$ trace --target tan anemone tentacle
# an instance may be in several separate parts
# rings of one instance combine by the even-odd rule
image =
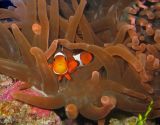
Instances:
[[[67,31],[65,35],[65,38],[72,42],[74,42],[75,37],[78,25],[82,16],[83,12],[84,9],[86,4],[86,0],[81,0],[81,1],[73,17],[72,15],[69,20],[69,25]]]
[[[101,119],[99,119],[97,123],[99,125],[105,125],[105,118]]]
[[[0,48],[0,58],[6,58],[7,60],[8,56],[8,55],[5,49],[1,47]]]
[[[41,37],[40,41],[41,40],[39,45],[41,45],[40,48],[44,51],[48,49],[48,45],[49,31],[49,23],[47,15],[46,1],[44,0],[38,0],[37,4],[38,2],[38,15],[40,23],[40,24],[42,27],[42,29],[40,39]]]
[[[87,118],[94,120],[102,119],[103,118],[109,113],[110,113],[110,112],[116,105],[116,99],[113,97],[106,96],[102,96],[101,99],[102,106],[100,107],[98,107],[92,104],[93,105],[88,105],[81,108],[80,109],[80,113]]]
[[[93,21],[92,20],[91,25],[95,33],[101,32],[104,31],[110,27],[110,22],[108,22],[109,18],[110,17],[107,16],[103,17],[98,20]]]
[[[25,64],[29,67],[30,67],[30,72],[34,74],[37,74],[35,78],[38,82],[41,82],[42,79],[40,78],[38,73],[35,68],[35,60],[33,56],[32,56],[30,52],[31,46],[28,40],[27,39],[20,30],[16,24],[12,24],[11,27],[15,38],[19,48],[21,52],[21,54]],[[34,83],[33,81],[32,83]],[[28,83],[28,80],[27,81]]]
[[[145,112],[149,102],[148,103],[144,102],[143,103],[136,100],[132,98],[128,98],[127,96],[122,95],[118,95],[117,104],[118,102],[117,108],[118,108],[124,111],[136,113]]]
[[[23,2],[26,2],[27,7],[26,5],[28,11],[27,12],[28,15],[27,15],[30,20],[28,20],[28,22],[31,26],[34,22],[35,24],[35,22],[37,19],[37,0],[28,0]]]
[[[48,109],[56,109],[60,108],[64,106],[64,99],[60,96],[56,95],[58,96],[51,97],[37,96],[32,95],[22,92],[16,91],[18,92],[14,92],[12,95],[14,99],[24,102],[28,104],[30,104],[41,108]]]
[[[60,22],[60,28],[61,32],[65,33],[67,31],[68,25],[69,24],[68,20],[64,18],[61,16],[59,16],[59,22],[60,20],[59,24]]]
[[[80,28],[83,33],[82,32],[83,38],[84,40],[90,42],[87,44],[93,44],[93,42],[95,42],[93,37],[92,34],[94,33],[90,25],[85,16],[86,15],[82,15],[82,17],[79,24]],[[72,0],[72,5],[75,11],[78,7],[78,3],[77,0]]]
[[[155,55],[153,56],[159,57],[159,52],[155,46],[150,44],[146,45],[146,48],[149,53]]]
[[[3,22],[3,24],[7,29],[10,28],[13,23],[15,23],[21,30],[22,26],[22,23],[17,21],[13,21],[11,22]]]
[[[12,2],[15,7],[14,7],[11,9],[9,9],[15,13],[13,14],[16,14],[18,19],[17,20],[12,22],[13,24],[13,22],[16,23],[24,34],[24,35],[29,41],[31,45],[32,43],[33,37],[33,33],[31,29],[33,22],[34,24],[37,20],[36,15],[37,17],[37,11],[36,0],[19,1],[17,1],[11,0],[13,1],[10,2]]]
[[[0,22],[0,46],[4,49],[5,49],[6,52],[7,50],[6,56],[7,54],[9,59],[10,58],[16,61],[18,60],[19,56],[18,48],[17,47],[16,42],[12,34],[5,26],[5,25]],[[2,51],[0,52],[3,52],[3,50],[1,49]]]
[[[143,71],[142,70],[142,65],[138,59],[137,59],[135,55],[130,52],[125,46],[121,44],[117,44],[116,46],[110,46],[105,49],[108,53],[109,52],[112,56],[119,56],[125,60],[131,65],[134,67],[137,72]]]
[[[40,40],[41,42],[41,34],[42,28],[40,24],[38,23],[34,23],[32,26],[32,30],[34,34],[33,39],[32,46],[35,46],[40,48],[41,47],[40,43],[41,44]]]
[[[30,51],[33,56],[35,57],[38,69],[39,69],[42,80],[42,82],[43,82],[41,86],[43,91],[47,94],[49,95],[53,95],[57,93],[58,89],[58,85],[54,76],[53,77],[53,72],[49,69],[46,57],[45,56],[41,49],[36,47],[32,47]]]
[[[30,71],[26,65],[14,62],[8,59],[4,59],[0,58],[0,72],[5,74],[6,75],[16,78],[23,81],[31,82],[31,81],[33,82],[38,80],[39,81],[37,78],[36,80],[37,76],[35,73],[34,77],[34,79]]]
[[[23,1],[21,2],[26,2],[25,6],[23,8],[21,4],[18,8],[20,9],[16,11],[18,12],[14,12],[17,13],[18,13],[18,14],[23,11],[25,12],[21,14],[23,15],[20,15],[20,19],[22,20],[22,27],[21,29],[25,36],[27,38],[31,45],[33,45],[32,42],[34,34],[32,31],[32,24],[37,23],[37,0],[26,0],[28,1]]]
[[[123,23],[118,24],[120,25],[119,30],[114,41],[114,45],[115,44],[123,43],[126,35],[129,29],[133,29],[134,27],[134,26],[127,23],[121,22]]]
[[[156,43],[160,43],[160,30],[158,28],[155,32],[154,39]]]
[[[49,22],[50,26],[50,35],[49,39],[50,37],[50,42],[58,38],[59,36],[60,21],[59,16],[59,1],[57,0],[51,0],[50,16]]]
[[[83,81],[90,78],[93,71],[97,71],[103,67],[103,63],[102,65],[98,59],[94,57],[94,59],[91,63],[86,66],[82,67],[78,70],[77,70],[75,74],[72,75],[74,76],[73,79],[75,79],[77,81]]]
[[[56,40],[52,42],[50,46],[45,52],[46,53],[44,53],[47,59],[48,60],[55,52],[57,48],[58,40],[56,42]]]
[[[30,43],[28,41],[21,31],[20,30],[16,24],[12,24],[12,26],[11,27],[15,38],[20,50],[21,50],[22,57],[24,61],[24,63],[28,65],[30,67],[34,67],[35,65],[35,61],[33,57],[30,53],[29,51],[31,47]]]
[[[154,41],[157,42],[153,45],[158,49],[156,50],[160,50],[160,37],[159,33],[160,35],[160,30],[158,29],[156,31],[155,29]]]
[[[68,104],[65,108],[65,110],[66,114],[69,119],[76,119],[77,117],[79,112],[77,106],[74,104]]]
[[[0,19],[11,18],[18,20],[19,20],[19,19],[18,15],[11,11],[12,10],[2,9],[1,7],[0,12]]]
[[[91,81],[94,83],[99,83],[100,79],[100,73],[97,71],[93,71],[92,74]]]
[[[70,16],[74,14],[74,12],[69,6],[65,0],[59,0],[60,5],[60,9],[62,13],[65,18],[69,18]]]
[[[156,49],[160,51],[160,43],[155,43],[154,46]]]
[[[104,88],[106,89],[104,90],[109,90],[123,94],[127,95],[128,96],[136,98],[136,99],[145,100],[148,98],[150,99],[150,97],[140,92],[136,91],[133,90],[125,87],[122,83],[118,83],[114,81],[110,80],[104,80],[103,82],[105,83],[103,87]]]

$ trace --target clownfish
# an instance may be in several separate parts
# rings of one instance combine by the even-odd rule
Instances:
[[[53,71],[55,74],[62,75],[66,73],[67,73],[68,69],[68,67],[66,57],[63,53],[59,52],[55,54],[53,63],[52,64],[53,68],[52,66],[53,70]]]
[[[72,59],[67,59],[66,55],[65,55],[61,52],[57,52],[59,53],[56,53],[54,57],[54,62],[53,60],[52,64],[49,64],[50,67],[54,73],[58,75],[58,81],[62,80],[63,76],[64,77],[68,80],[71,80],[70,72],[71,74],[78,66],[78,62],[76,60]]]
[[[74,59],[78,61],[79,62],[79,66],[83,66],[89,64],[93,59],[93,57],[91,53],[84,51],[82,51],[82,52],[76,55],[73,55]]]
[[[82,52],[79,54],[71,56],[73,57],[69,56],[67,57],[64,53],[60,52],[59,52],[54,55],[54,59],[52,63],[50,64],[49,65],[49,66],[52,70],[54,73],[58,75],[58,81],[62,80],[63,76],[64,77],[68,80],[71,80],[71,78],[70,74],[75,71],[77,67],[82,66],[89,64],[92,60],[92,58],[93,58],[91,54],[87,52]]]

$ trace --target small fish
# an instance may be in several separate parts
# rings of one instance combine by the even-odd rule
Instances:
[[[82,66],[89,64],[92,60],[93,58],[92,54],[84,51],[79,54],[71,56],[71,55],[70,53],[67,57],[64,53],[60,52],[56,53],[54,57],[54,61],[50,64],[49,65],[49,66],[52,70],[54,73],[58,75],[58,81],[62,80],[64,76],[67,80],[71,80],[71,78],[70,74],[74,72],[75,71],[77,67]]]
[[[73,59],[67,59],[67,58],[63,53],[59,52],[55,54],[53,63],[48,65],[50,66],[48,67],[52,68],[53,72],[58,75],[58,81],[62,80],[63,76],[64,77],[68,80],[71,80],[71,76],[70,75],[78,66],[78,62],[72,58]]]
[[[63,53],[59,52],[54,56],[54,60],[52,64],[52,68],[55,74],[62,75],[66,73],[67,73],[68,69],[66,57]]]
[[[89,64],[93,59],[93,57],[91,53],[84,51],[83,50],[80,54],[74,55],[73,54],[74,59],[78,61],[79,62],[79,66],[83,66]]]

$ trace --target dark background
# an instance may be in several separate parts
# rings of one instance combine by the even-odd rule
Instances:
[[[0,0],[0,8],[7,8],[7,7],[12,5],[10,1],[8,0]]]

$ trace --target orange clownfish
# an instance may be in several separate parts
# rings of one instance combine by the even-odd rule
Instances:
[[[83,66],[89,64],[93,59],[93,57],[91,53],[84,51],[83,50],[80,54],[74,55],[73,54],[74,59],[78,61],[79,62],[79,66]]]
[[[70,58],[67,58],[66,55],[65,55],[61,52],[59,52],[55,54],[53,63],[48,65],[50,66],[51,69],[52,67],[53,72],[58,75],[58,81],[62,80],[63,76],[64,77],[68,80],[71,80],[71,78],[70,74],[75,71],[78,66],[83,66],[91,62],[93,57],[92,56],[90,53],[86,52],[82,52],[79,54],[75,55],[74,54],[72,58],[70,55]]]
[[[58,81],[62,80],[63,76],[64,77],[68,80],[72,80],[71,79],[70,73],[71,73],[77,68],[78,64],[78,63],[76,60],[72,59],[67,59],[67,58],[63,53],[59,52],[55,54],[53,63],[49,65],[52,69],[54,73],[58,75]]]

